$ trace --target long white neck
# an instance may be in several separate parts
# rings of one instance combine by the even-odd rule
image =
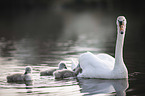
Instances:
[[[124,34],[121,34],[119,29],[119,25],[118,27],[117,38],[116,44],[115,55],[115,63],[113,71],[117,74],[119,75],[120,73],[122,76],[122,78],[128,78],[128,74],[127,69],[124,63],[123,58],[123,46],[124,42],[125,31],[125,27],[123,31],[124,33]]]
[[[115,49],[115,63],[117,63],[115,65],[117,64],[118,65],[119,64],[125,63],[123,62],[123,44],[124,44],[124,34],[121,34],[118,32],[118,34],[117,34],[116,49]],[[118,30],[119,31],[119,30]]]

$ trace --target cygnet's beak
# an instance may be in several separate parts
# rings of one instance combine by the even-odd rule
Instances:
[[[67,69],[66,65],[64,68]]]

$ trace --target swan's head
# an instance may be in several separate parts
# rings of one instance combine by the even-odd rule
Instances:
[[[31,73],[32,69],[30,66],[27,66],[25,69],[25,74]]]
[[[60,62],[58,65],[58,66],[60,70],[65,69],[67,69],[66,64],[64,62]]]
[[[119,29],[117,30],[119,30],[119,34],[125,34],[125,31],[127,22],[125,17],[124,16],[120,16],[118,17],[116,22]]]

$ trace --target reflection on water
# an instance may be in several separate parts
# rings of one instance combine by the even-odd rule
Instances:
[[[144,27],[145,23],[144,14],[142,14],[143,6],[135,7],[139,3],[135,2],[132,4],[128,0],[110,1],[106,0],[100,1],[96,0],[64,0],[60,1],[52,0],[47,1],[45,0],[41,1],[37,0],[26,0],[25,3],[21,0],[16,3],[12,2],[12,6],[8,6],[7,9],[3,10],[2,13],[6,13],[5,16],[0,16],[2,19],[0,23],[0,69],[0,95],[29,95],[48,95],[52,96],[57,95],[69,96],[86,95],[97,95],[95,94],[112,95],[116,94],[119,95],[123,95],[127,94],[127,96],[136,95],[144,95],[144,84],[145,74],[144,67],[145,69],[144,52],[145,54],[143,43],[145,34],[144,31]],[[53,76],[48,77],[44,77],[39,75],[39,70],[45,70],[49,67],[56,67],[60,61],[65,61],[67,64],[67,66],[70,70],[71,62],[71,58],[77,59],[82,52],[90,51],[96,54],[101,52],[105,52],[113,56],[114,56],[114,52],[116,36],[116,26],[115,22],[117,15],[125,15],[127,19],[127,30],[125,39],[124,54],[124,60],[129,71],[129,80],[111,80],[89,79],[71,79],[56,81]],[[26,84],[8,83],[6,81],[6,76],[15,72],[23,72],[26,65],[33,66],[33,85]],[[129,87],[127,86],[129,81]]]
[[[112,93],[116,92],[116,96],[126,96],[126,93],[125,92],[128,87],[128,81],[127,79],[119,80],[109,80],[93,79],[88,79],[78,78],[79,85],[81,89],[82,94],[83,93],[86,93],[86,95],[101,94]]]

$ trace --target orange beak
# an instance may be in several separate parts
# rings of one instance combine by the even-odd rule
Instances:
[[[121,30],[124,31],[124,25],[121,25],[120,28],[120,32]]]
[[[120,31],[124,31],[124,24],[122,21],[120,23],[119,21]]]

